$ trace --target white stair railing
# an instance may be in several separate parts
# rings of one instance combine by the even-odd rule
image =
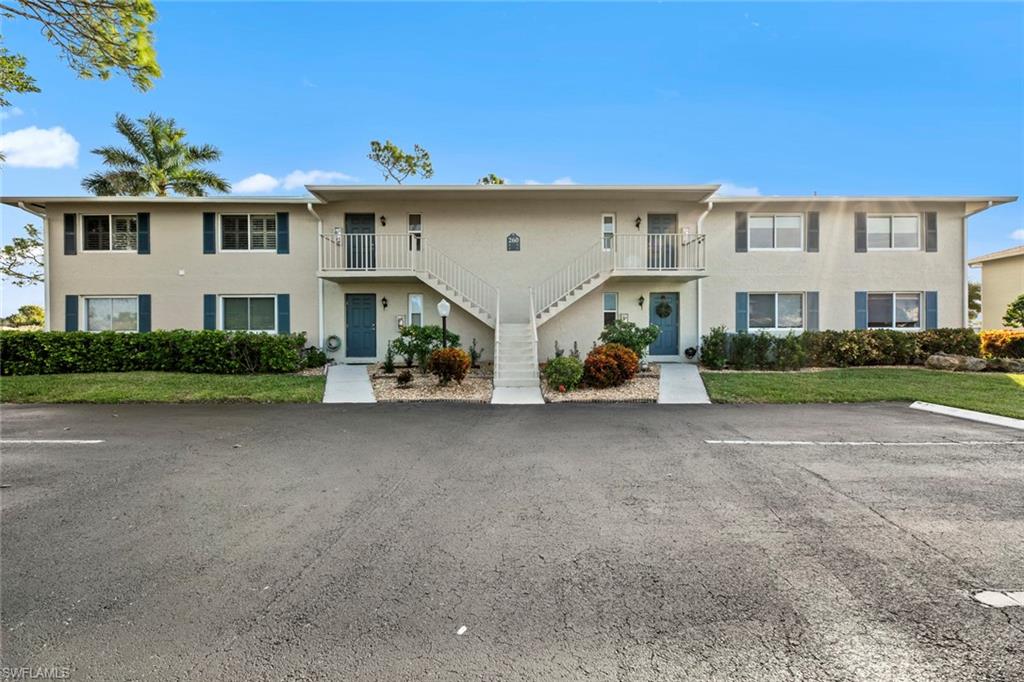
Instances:
[[[562,269],[533,288],[534,295],[530,297],[536,307],[535,314],[542,314],[563,298],[590,279],[611,270],[614,262],[614,252],[605,249],[601,240],[592,246]]]
[[[432,277],[466,299],[471,304],[476,306],[492,318],[496,317],[498,306],[498,289],[442,252],[431,247],[423,240],[421,250],[416,253],[416,271]]]

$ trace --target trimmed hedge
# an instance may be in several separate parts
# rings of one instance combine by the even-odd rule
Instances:
[[[906,365],[923,363],[928,356],[940,352],[977,357],[981,351],[979,336],[970,329],[950,328],[908,332],[885,330],[810,331],[782,336],[765,332],[729,334],[719,326],[702,338],[701,364],[716,370],[728,366],[733,369],[793,370],[808,366],[819,367],[847,367],[873,365]]]
[[[981,351],[986,357],[1007,358],[1024,358],[1024,331],[1000,330],[990,330],[981,332]]]
[[[139,371],[143,370],[225,374],[286,373],[317,364],[325,356],[317,349],[304,349],[305,334],[278,335],[254,333],[211,331],[171,330],[141,333],[91,332],[30,332],[8,331],[0,332],[0,373],[7,375]]]

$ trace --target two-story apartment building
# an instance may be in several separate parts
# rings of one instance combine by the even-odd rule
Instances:
[[[310,186],[304,198],[7,197],[2,201],[39,215],[45,221],[46,315],[51,329],[139,331],[174,328],[302,332],[341,362],[378,361],[404,324],[439,324],[437,304],[443,297],[453,304],[448,326],[468,344],[473,338],[498,365],[496,383],[514,386],[536,384],[536,360],[554,356],[555,344],[588,350],[608,321],[619,318],[658,326],[662,332],[649,351],[656,361],[684,361],[693,357],[701,336],[714,326],[781,333],[813,329],[966,327],[966,231],[969,216],[1016,197],[716,197],[717,186],[504,186]]]

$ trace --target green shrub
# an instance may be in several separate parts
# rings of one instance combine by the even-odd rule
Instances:
[[[389,341],[387,345],[383,367],[383,371],[387,374],[393,374],[395,371],[395,358],[394,341]]]
[[[479,363],[482,357],[485,348],[478,348],[477,343],[477,339],[473,338],[468,350],[471,361],[471,366],[475,368],[479,367]]]
[[[325,352],[317,346],[310,346],[302,349],[302,366],[306,368],[320,368],[327,364],[328,360]]]
[[[981,353],[981,340],[978,334],[971,329],[957,328],[939,328],[941,329],[924,330],[915,334],[918,346],[918,359],[923,362],[930,355],[940,352],[978,357]]]
[[[639,359],[644,358],[650,345],[656,340],[660,333],[660,328],[654,325],[641,328],[633,322],[622,320],[616,320],[604,327],[599,337],[600,341],[604,344],[619,344],[633,351]]]
[[[399,338],[392,342],[397,353],[403,356],[407,367],[412,366],[414,360],[422,372],[426,373],[430,354],[435,350],[442,347],[442,327],[435,325],[418,326],[408,325],[402,328]],[[446,335],[448,347],[459,347],[459,336],[449,330]]]
[[[728,335],[724,326],[712,327],[707,335],[704,335],[701,340],[700,361],[706,367],[717,370],[724,368],[728,359],[727,346],[728,348]]]
[[[549,387],[559,390],[568,391],[576,389],[582,381],[584,370],[583,364],[577,358],[560,356],[548,362],[544,369],[545,380]]]
[[[413,380],[413,375],[407,368],[399,372],[396,378],[396,382],[398,386],[403,388],[408,387],[412,384]]]
[[[597,388],[606,388],[621,385],[634,377],[639,367],[639,358],[632,350],[620,344],[610,344],[599,345],[591,350],[584,363],[584,381],[590,386]]]
[[[773,341],[773,368],[779,370],[795,370],[803,367],[806,361],[806,352],[799,334],[791,333],[784,336],[775,337]]]
[[[754,341],[752,335],[745,332],[741,332],[730,337],[729,347],[728,362],[730,368],[740,370],[748,370],[754,368],[756,364],[756,359],[754,355]]]
[[[170,330],[141,333],[90,332],[0,332],[0,370],[5,375],[138,371],[142,370],[229,374],[274,373],[294,372],[304,366],[305,334],[277,335],[254,333],[211,331]]]
[[[448,347],[435,350],[429,355],[428,368],[431,373],[438,377],[440,386],[445,386],[453,379],[460,385],[471,367],[471,358],[467,352],[459,348]]]
[[[773,369],[774,357],[775,335],[762,330],[755,333],[751,334],[751,351],[753,366],[761,370]]]

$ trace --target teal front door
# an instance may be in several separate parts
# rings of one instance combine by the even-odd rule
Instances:
[[[376,299],[374,294],[346,294],[345,304],[346,316],[346,358],[376,358],[376,338],[375,321]]]
[[[679,294],[675,292],[656,293],[651,293],[649,307],[650,324],[655,325],[661,330],[657,339],[650,346],[649,353],[653,356],[679,356]]]
[[[355,270],[370,270],[375,269],[375,214],[345,213],[345,221],[347,268]]]

